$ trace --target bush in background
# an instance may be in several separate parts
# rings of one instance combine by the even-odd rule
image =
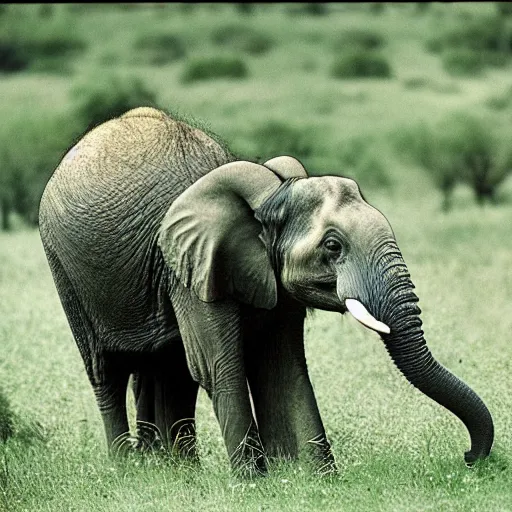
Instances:
[[[329,14],[329,7],[328,3],[318,2],[305,2],[301,3],[292,3],[287,6],[287,12],[292,15],[323,16]]]
[[[36,10],[17,9],[20,6],[9,6],[9,10],[0,20],[0,71],[9,72],[14,72],[26,69],[51,71],[60,70],[58,64],[59,62],[64,68],[71,58],[81,55],[87,48],[86,42],[78,35],[71,31],[67,19],[55,19],[50,15],[52,19],[41,22]]]
[[[433,52],[442,54],[443,64],[448,71],[454,70],[455,74],[472,73],[472,69],[478,71],[485,66],[503,67],[509,60],[512,49],[512,25],[506,18],[500,15],[471,18],[465,18],[459,21],[457,25],[446,30],[436,37],[431,39],[427,42],[427,48]],[[460,64],[456,62],[460,59]]]
[[[134,47],[136,54],[136,58],[137,62],[158,66],[173,62],[186,56],[185,46],[179,37],[175,35],[164,33],[159,34],[149,33],[136,40]]]
[[[18,43],[5,38],[0,38],[0,71],[5,72],[16,72],[28,68],[30,62],[30,58]]]
[[[289,155],[299,159],[309,158],[312,155],[315,147],[315,141],[309,130],[290,125],[286,122],[273,120],[265,123],[256,128],[251,134],[253,149],[255,153],[254,157],[259,160],[264,161],[279,155]]]
[[[512,87],[510,87],[505,91],[489,98],[485,103],[487,107],[493,110],[498,111],[504,110],[508,108],[512,105]]]
[[[9,401],[4,394],[0,392],[0,441],[4,442],[10,437],[14,434],[14,415],[10,405]]]
[[[421,125],[415,130],[408,129],[401,134],[397,141],[402,151],[406,149],[415,161],[428,170],[436,186],[443,193],[443,210],[448,211],[451,207],[451,199],[456,184],[461,183],[469,185],[473,191],[476,201],[481,205],[487,201],[495,202],[498,188],[512,171],[512,148],[508,139],[489,119],[484,119],[465,113],[458,113],[448,117],[434,126]]]
[[[483,71],[485,64],[482,52],[467,48],[453,48],[451,49],[446,49],[442,54],[442,65],[445,70],[452,75],[457,76],[467,76],[478,75]]]
[[[123,77],[115,75],[106,76],[102,75],[97,77],[92,77],[72,90],[72,95],[76,105],[76,119],[84,131],[110,119],[120,116],[128,110],[142,106],[156,106],[156,95],[138,77]]]
[[[195,81],[206,80],[221,78],[244,78],[248,76],[248,70],[243,60],[236,57],[222,57],[210,57],[196,58],[187,62],[183,73],[181,79],[183,83],[190,83]]]
[[[385,188],[391,186],[391,181],[384,164],[381,156],[377,152],[375,141],[370,138],[366,137],[357,137],[343,142],[337,153],[336,158],[337,167],[341,170],[342,175],[355,179],[363,189],[368,189]]]
[[[41,195],[47,182],[66,150],[78,135],[78,127],[72,120],[59,116],[39,112],[38,115],[31,113],[10,121],[8,125],[4,125],[0,131],[0,206],[2,217],[2,230],[9,230],[12,226],[12,214],[16,213],[27,225],[37,225],[38,219],[38,208]]]
[[[218,27],[214,30],[211,37],[213,42],[218,45],[228,48],[236,52],[243,52],[254,55],[261,55],[269,51],[274,45],[274,40],[267,35],[251,27],[238,24],[229,24]]]
[[[350,49],[337,57],[331,68],[331,76],[341,79],[360,78],[390,78],[392,74],[390,65],[384,56],[376,52],[359,49]]]
[[[501,1],[499,2],[495,2],[496,7],[499,15],[507,17],[508,16],[512,16],[512,3],[509,1],[503,2],[505,1]]]
[[[59,70],[59,64],[65,67],[70,58],[82,53],[86,47],[85,42],[77,38],[68,35],[65,37],[55,34],[46,34],[42,33],[41,35],[35,34],[24,37],[7,38],[3,37],[0,38],[0,71],[9,72],[21,71],[25,69],[30,69],[34,71],[49,70]]]
[[[457,24],[442,32],[437,37],[430,39],[427,43],[427,48],[433,52],[439,52],[447,48],[467,48],[482,51],[510,51],[510,44],[512,40],[512,30],[509,24],[504,21],[500,16],[486,16],[484,17],[470,18],[461,20]]]
[[[334,50],[338,51],[342,51],[348,48],[357,48],[361,50],[374,50],[382,48],[384,46],[385,42],[383,35],[373,30],[361,28],[362,29],[350,29],[345,31],[338,36],[336,38],[333,45]]]

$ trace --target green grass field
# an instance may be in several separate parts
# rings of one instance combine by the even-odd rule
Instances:
[[[388,139],[396,129],[406,130],[419,121],[432,122],[455,110],[485,112],[487,100],[506,91],[512,83],[510,67],[489,70],[480,77],[454,78],[443,72],[439,59],[423,49],[428,36],[463,10],[463,5],[437,5],[427,17],[394,7],[376,17],[360,10],[341,11],[326,17],[291,17],[284,12],[260,10],[244,21],[272,35],[278,43],[267,55],[246,57],[251,71],[249,79],[180,83],[183,60],[156,68],[133,63],[130,44],[139,35],[166,28],[181,34],[194,56],[213,51],[207,41],[212,29],[241,19],[229,5],[217,11],[204,9],[192,15],[163,9],[85,10],[73,15],[73,28],[91,43],[87,54],[74,64],[72,76],[27,72],[2,77],[0,115],[6,120],[33,112],[68,111],[72,104],[70,90],[85,78],[113,69],[120,74],[140,76],[157,93],[160,106],[202,119],[235,149],[245,149],[255,125],[279,119],[312,132],[317,144],[329,154],[355,136],[371,137],[392,180],[392,188],[363,190],[368,200],[388,217],[412,276],[420,302],[426,339],[435,357],[482,396],[494,417],[496,436],[491,457],[469,470],[463,463],[463,452],[469,448],[469,437],[460,421],[410,386],[394,367],[377,335],[364,329],[354,319],[319,311],[308,317],[306,346],[309,369],[325,425],[340,471],[336,477],[316,478],[297,462],[272,468],[267,477],[246,482],[233,478],[212,407],[205,393],[199,394],[197,422],[201,467],[185,467],[156,456],[118,461],[108,459],[100,414],[56,292],[37,231],[23,227],[0,236],[0,384],[15,413],[15,434],[0,446],[0,510],[11,511],[314,511],[512,511],[512,180],[501,189],[499,205],[476,206],[468,188],[457,188],[452,213],[440,212],[440,196],[422,169],[405,164]],[[335,80],[327,73],[334,53],[331,44],[340,27],[363,27],[384,31],[388,42],[384,50],[393,65],[394,77],[389,80]],[[328,172],[319,156],[305,162],[311,172]],[[511,111],[496,112],[496,122],[506,123]],[[408,80],[420,78],[421,87],[407,87]],[[465,7],[485,11],[489,6]]]

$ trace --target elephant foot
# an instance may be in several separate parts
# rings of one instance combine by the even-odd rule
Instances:
[[[157,426],[148,422],[138,420],[136,425],[137,435],[136,450],[142,453],[155,452],[163,450],[162,436]]]
[[[267,472],[267,458],[264,452],[262,443],[256,428],[251,425],[242,441],[231,455],[230,460],[233,471],[237,477],[245,479],[251,479],[255,477],[265,476]]]
[[[185,418],[174,423],[171,428],[169,438],[173,440],[171,447],[171,454],[180,458],[191,462],[198,461],[196,446],[196,435],[195,420],[192,418]]]
[[[324,434],[319,434],[319,435],[307,441],[306,451],[310,462],[313,467],[316,474],[323,476],[325,476],[337,474],[338,470],[332,453],[330,445]]]
[[[131,454],[138,452],[138,439],[130,434],[130,432],[125,432],[114,439],[109,448],[109,452],[112,457],[121,459],[126,457]]]

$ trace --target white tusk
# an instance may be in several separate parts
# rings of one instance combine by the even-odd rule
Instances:
[[[370,314],[362,303],[355,299],[346,299],[345,304],[349,312],[361,323],[365,326],[371,329],[381,333],[390,334],[390,328],[385,324],[377,320]]]

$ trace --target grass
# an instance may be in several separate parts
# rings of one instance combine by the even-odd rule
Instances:
[[[325,16],[289,16],[281,5],[260,6],[242,21],[273,40],[274,46],[262,55],[242,57],[252,72],[246,80],[180,83],[188,59],[213,56],[218,50],[210,41],[216,29],[242,20],[231,5],[197,8],[192,13],[172,8],[93,8],[79,11],[63,4],[53,8],[87,44],[87,52],[73,62],[73,76],[29,72],[5,76],[0,82],[0,114],[6,127],[26,111],[71,113],[74,87],[104,70],[122,77],[139,77],[155,94],[160,106],[205,120],[234,150],[247,148],[257,126],[281,122],[307,133],[314,151],[304,162],[312,173],[345,171],[338,157],[354,138],[367,138],[394,185],[390,190],[362,189],[369,201],[388,215],[417,288],[427,341],[436,358],[477,391],[487,404],[495,419],[496,439],[492,457],[471,470],[464,466],[463,453],[468,447],[468,436],[461,422],[410,387],[394,367],[379,339],[351,319],[320,311],[308,317],[306,345],[309,367],[318,402],[340,471],[336,478],[315,478],[296,462],[273,468],[268,477],[247,483],[232,478],[216,419],[205,393],[200,393],[198,405],[198,440],[202,466],[189,469],[155,457],[113,461],[107,458],[100,415],[48,269],[37,231],[22,228],[0,239],[0,385],[13,407],[15,435],[0,447],[0,510],[15,511],[263,511],[427,511],[512,511],[512,398],[509,390],[512,360],[510,303],[512,286],[512,183],[505,183],[501,205],[477,208],[468,188],[457,187],[449,216],[440,211],[441,200],[424,172],[403,163],[387,137],[398,128],[405,130],[423,120],[433,123],[455,110],[486,111],[489,100],[510,90],[510,69],[490,69],[480,77],[450,77],[437,56],[428,54],[424,45],[432,34],[453,22],[466,10],[478,13],[491,8],[486,4],[433,4],[424,16],[412,15],[408,6],[388,5],[382,15],[369,15],[362,5]],[[394,71],[392,80],[336,80],[328,74],[336,53],[333,48],[342,26],[344,30],[363,28],[383,35],[386,54]],[[167,32],[178,36],[186,48],[186,58],[157,66],[133,62],[132,45],[143,35]],[[506,104],[492,115],[507,128],[510,110]]]
[[[511,206],[478,208],[466,205],[463,189],[453,215],[440,214],[433,195],[395,203],[387,196],[375,197],[373,203],[389,216],[420,296],[427,342],[436,357],[480,394],[494,415],[497,437],[491,459],[470,470],[465,467],[462,456],[469,439],[461,422],[409,386],[394,367],[377,337],[359,326],[353,319],[319,311],[308,318],[306,345],[310,371],[324,421],[341,473],[332,479],[315,478],[297,464],[287,464],[273,470],[267,478],[250,482],[236,481],[230,473],[219,430],[207,397],[201,392],[198,409],[198,431],[201,468],[184,468],[154,457],[117,462],[106,457],[101,420],[77,350],[72,339],[49,272],[37,231],[27,230],[0,236],[0,331],[2,384],[19,420],[30,425],[0,446],[0,484],[7,510],[69,511],[204,510],[361,510],[479,510],[509,510],[512,475],[509,435],[512,430],[512,404],[508,386],[512,351],[508,337],[512,327],[512,319],[507,312],[512,286],[512,241],[510,224]]]

